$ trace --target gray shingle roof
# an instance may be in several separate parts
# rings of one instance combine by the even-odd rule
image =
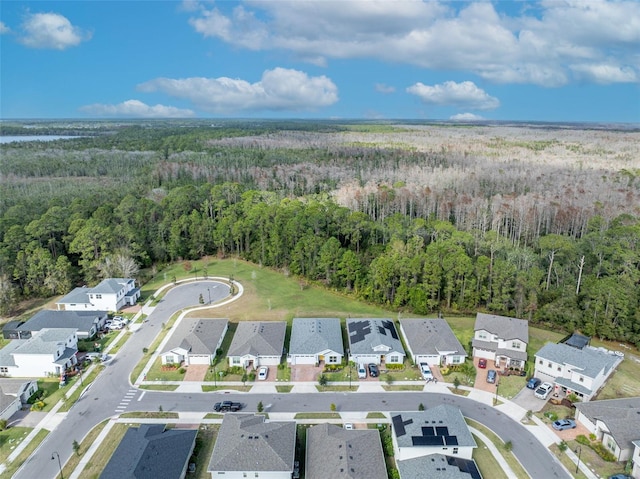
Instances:
[[[399,352],[404,355],[404,350],[393,322],[390,318],[349,318],[346,322],[348,334],[350,350],[350,355],[367,354],[377,353],[374,348],[383,345],[389,347],[391,351]]]
[[[375,429],[346,430],[338,426],[325,423],[311,427],[307,431],[305,478],[310,479],[387,479],[386,467],[379,432]]]
[[[400,323],[404,332],[406,340],[413,354],[420,355],[436,355],[445,352],[454,352],[466,356],[466,352],[449,325],[444,319],[402,319]]]
[[[577,349],[566,344],[546,343],[535,355],[536,357],[554,362],[554,363],[570,365],[580,370],[581,374],[594,379],[603,368],[606,375],[609,371],[620,360],[617,356],[589,347],[582,349]]]
[[[576,404],[577,409],[594,423],[598,420],[604,422],[618,445],[622,448],[631,448],[633,441],[640,440],[640,397],[594,401]]]
[[[76,333],[76,329],[44,329],[33,333],[32,337],[27,339],[12,340],[19,343],[12,353],[17,354],[52,354],[59,349],[59,343],[64,343],[72,334]]]
[[[130,427],[125,434],[99,478],[102,479],[147,479],[176,478],[181,477],[194,446],[197,433],[194,429],[189,430],[176,428],[168,429],[162,424],[143,424],[138,427]]]
[[[73,311],[41,310],[22,325],[18,329],[22,331],[38,331],[45,328],[69,328],[88,333],[92,328],[95,325],[100,321],[107,318],[107,311]]]
[[[226,414],[223,419],[214,448],[208,468],[208,472],[227,471],[285,471],[292,472],[295,452],[296,423],[292,421],[282,422],[266,422],[264,416],[249,414]]]
[[[126,284],[133,280],[129,278],[107,278],[102,281],[96,286],[90,289],[90,292],[94,294],[115,294],[122,290]]]
[[[329,350],[344,355],[341,326],[339,318],[293,318],[291,337],[289,345],[289,351],[291,355],[300,354],[317,354]]]
[[[477,447],[476,443],[471,434],[459,408],[447,405],[440,405],[423,411],[413,412],[391,413],[391,417],[393,425],[393,433],[395,436],[399,447],[409,447],[420,446],[420,438],[425,436],[424,428],[433,428],[438,432],[437,428],[446,428],[448,431],[439,430],[444,433],[441,436],[455,437],[456,446],[465,447]]]
[[[432,454],[428,455],[396,462],[401,479],[473,479],[474,477],[481,478],[474,460],[468,460],[457,457],[452,457],[439,454]],[[478,473],[474,476],[469,470]]]
[[[165,346],[163,353],[173,350],[175,348],[180,347],[188,351],[192,354],[209,355],[215,354],[218,343],[228,324],[228,319],[183,318],[176,327]]]
[[[238,325],[227,354],[229,357],[250,355],[255,356],[276,356],[283,354],[284,341],[286,330],[286,323],[277,321],[241,321]]]
[[[90,304],[88,293],[90,292],[90,288],[84,287],[77,287],[69,293],[59,300],[58,300],[56,304]]]
[[[496,335],[500,338],[506,340],[515,339],[519,339],[525,343],[529,343],[528,328],[528,321],[520,319],[482,313],[477,313],[474,331],[485,330]]]

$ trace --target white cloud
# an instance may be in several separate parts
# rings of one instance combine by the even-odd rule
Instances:
[[[630,67],[622,67],[617,65],[607,64],[581,64],[579,65],[571,65],[571,69],[577,74],[575,75],[585,80],[600,84],[638,82],[638,73]]]
[[[138,90],[146,92],[161,91],[171,96],[191,101],[195,108],[215,113],[231,113],[243,111],[286,110],[295,111],[308,110],[331,105],[338,101],[338,90],[334,83],[325,76],[309,77],[306,73],[292,69],[277,68],[264,71],[260,82],[250,83],[246,80],[223,77],[217,78],[208,78],[196,77],[180,79],[158,78],[138,85]]]
[[[29,14],[22,25],[23,33],[20,40],[24,45],[32,48],[53,49],[63,50],[69,47],[79,45],[82,41],[90,39],[91,35],[82,31],[79,27],[73,26],[67,18],[59,14],[53,13],[37,13],[33,14]]]
[[[181,109],[174,107],[157,104],[153,106],[148,105],[138,100],[128,100],[118,104],[92,104],[81,107],[80,111],[87,113],[93,116],[104,117],[125,117],[148,118],[181,118],[194,116],[194,112],[189,109]]]
[[[393,93],[396,91],[395,87],[391,86],[381,83],[376,83],[375,86],[375,90],[380,93],[388,94]]]
[[[471,113],[460,113],[462,114],[457,114],[450,117],[449,119],[453,121],[481,121],[485,119],[481,116]]]
[[[407,88],[406,91],[419,97],[421,101],[427,104],[453,106],[464,108],[483,110],[488,110],[497,108],[500,104],[498,99],[489,95],[483,90],[477,87],[473,82],[469,81],[458,83],[452,81],[448,81],[441,84],[429,86],[419,82]]]
[[[499,11],[501,2],[446,2],[411,0],[340,1],[340,9],[331,1],[263,1],[251,0],[228,11],[201,3],[189,21],[196,31],[207,37],[217,38],[241,48],[256,50],[287,50],[296,58],[322,65],[329,59],[364,58],[415,65],[426,69],[468,71],[491,81],[501,83],[529,83],[547,86],[559,86],[575,80],[584,81],[585,77],[569,65],[582,64],[596,68],[603,64],[629,65],[636,77],[640,77],[637,56],[637,46],[640,42],[640,2],[632,0],[544,0],[514,15]],[[599,81],[616,82],[625,80],[629,75],[598,75]]]
[[[11,32],[11,30],[4,22],[0,21],[0,34],[5,34]]]

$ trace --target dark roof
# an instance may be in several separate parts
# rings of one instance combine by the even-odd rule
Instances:
[[[445,405],[440,405],[424,411],[414,412],[392,413],[393,434],[396,436],[398,447],[458,446],[463,447],[476,447],[476,443],[471,434],[460,410],[456,407]]]
[[[449,325],[444,319],[402,319],[400,322],[406,340],[413,354],[418,355],[438,355],[448,352],[455,353],[466,356],[466,352]]]
[[[590,344],[591,337],[581,335],[574,332],[569,338],[564,341],[564,344],[574,347],[578,349],[582,349],[586,346]]]
[[[178,478],[182,476],[191,455],[198,430],[166,429],[164,424],[143,424],[138,427],[129,427],[101,475],[99,479],[145,479]]]
[[[606,400],[577,403],[575,407],[595,424],[596,420],[600,420],[606,425],[615,441],[623,449],[632,448],[632,441],[640,440],[640,397],[627,398]]]
[[[307,429],[305,479],[387,479],[386,466],[379,433],[377,429],[367,429],[347,430],[338,426],[325,423]]]
[[[55,310],[41,310],[22,325],[18,329],[22,331],[38,331],[47,328],[73,328],[83,332],[88,332],[101,320],[107,318],[107,311],[81,311],[65,310],[61,311]]]
[[[528,331],[528,321],[515,318],[489,314],[481,313],[477,313],[474,331],[484,330],[497,335],[500,339],[507,340],[518,339],[528,344],[529,340]]]
[[[364,318],[360,319],[350,318],[346,320],[350,349],[350,354],[355,355],[362,354],[381,353],[379,346],[387,347],[392,352],[397,352],[404,355],[404,349],[399,338],[396,328],[391,319],[383,318]]]
[[[292,472],[295,451],[296,423],[292,421],[282,422],[266,422],[264,415],[244,414],[226,414],[223,419],[214,448],[208,468],[208,472],[225,471],[285,471]]]
[[[401,479],[422,479],[426,478],[433,479],[483,479],[474,460],[469,460],[458,457],[446,456],[442,454],[431,454],[428,455],[400,461],[396,463]]]

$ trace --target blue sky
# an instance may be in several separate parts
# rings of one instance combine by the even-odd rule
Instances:
[[[575,121],[640,123],[640,2],[595,0],[491,1],[352,0],[156,1],[58,1],[28,2],[2,0],[0,7],[0,118],[334,118],[357,119],[473,119],[535,121]]]

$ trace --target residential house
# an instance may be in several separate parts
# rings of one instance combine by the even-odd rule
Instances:
[[[21,332],[20,338],[26,338],[30,337],[32,333],[46,328],[53,329],[76,329],[78,339],[91,339],[103,328],[108,318],[107,311],[71,311],[41,310],[16,329]]]
[[[109,278],[103,280],[93,288],[83,287],[76,288],[61,299],[56,304],[58,310],[91,311],[118,311],[127,306],[135,305],[140,296],[140,289],[135,287],[135,280],[131,278]]]
[[[448,405],[440,405],[423,411],[411,412],[391,413],[392,427],[392,438],[396,460],[400,461],[433,454],[442,454],[471,460],[473,451],[477,445],[469,429],[459,408]]]
[[[606,380],[624,358],[614,353],[601,349],[597,349],[589,346],[579,349],[564,344],[546,343],[535,355],[535,376],[544,381],[555,383],[555,393],[568,395],[575,394],[583,401],[589,401],[604,384]]]
[[[347,430],[335,425],[324,423],[307,429],[306,442],[305,479],[387,479],[386,465],[379,432],[375,429],[361,429]]]
[[[477,313],[472,344],[474,357],[489,359],[494,361],[497,369],[512,367],[517,368],[524,368],[527,358],[527,348],[529,340],[528,329],[528,321],[520,319],[481,313]]]
[[[198,429],[189,429],[169,428],[164,424],[142,424],[137,427],[129,427],[101,474],[99,479],[150,479],[169,478],[184,479],[187,473],[189,461],[194,449]]]
[[[20,330],[20,326],[24,324],[24,321],[17,320],[13,320],[6,323],[2,326],[3,339],[26,339],[30,336],[30,332]]]
[[[0,374],[9,377],[44,377],[53,375],[58,376],[77,364],[77,337],[75,329],[43,329],[33,333],[30,339],[14,339],[0,351]]]
[[[207,471],[211,474],[211,478],[239,479],[246,478],[291,479],[293,473],[296,439],[296,423],[292,421],[267,421],[263,415],[243,414],[226,413],[222,421]]]
[[[37,380],[5,378],[0,378],[0,419],[9,420],[9,418],[27,404],[30,397],[38,391]]]
[[[175,327],[160,356],[162,364],[172,364],[188,366],[194,364],[210,365],[214,363],[217,351],[221,346],[228,327],[228,319],[183,318]]]
[[[380,364],[403,364],[405,356],[405,352],[392,319],[382,318],[348,318],[346,322],[349,346],[349,360],[359,364],[367,364],[371,363]]]
[[[446,320],[440,319],[400,319],[400,329],[405,341],[410,356],[415,364],[425,363],[434,366],[461,364],[465,361],[467,354],[464,348],[454,334]]]
[[[395,462],[401,479],[483,479],[474,460],[440,454],[431,454],[429,455]]]
[[[316,365],[323,363],[327,365],[334,364],[339,364],[343,361],[344,353],[341,327],[339,318],[294,318],[293,320],[287,362],[293,365],[305,364]]]
[[[640,479],[640,439],[632,442],[634,448],[632,457],[632,461],[633,465],[631,474],[634,479]]]
[[[261,366],[279,365],[283,353],[286,327],[286,322],[274,321],[240,321],[238,325],[227,354],[230,367],[238,366],[255,369]]]
[[[633,441],[640,441],[640,397],[626,398],[594,401],[576,404],[576,421],[583,425],[615,456],[617,461],[625,461],[632,457],[634,450]]]

